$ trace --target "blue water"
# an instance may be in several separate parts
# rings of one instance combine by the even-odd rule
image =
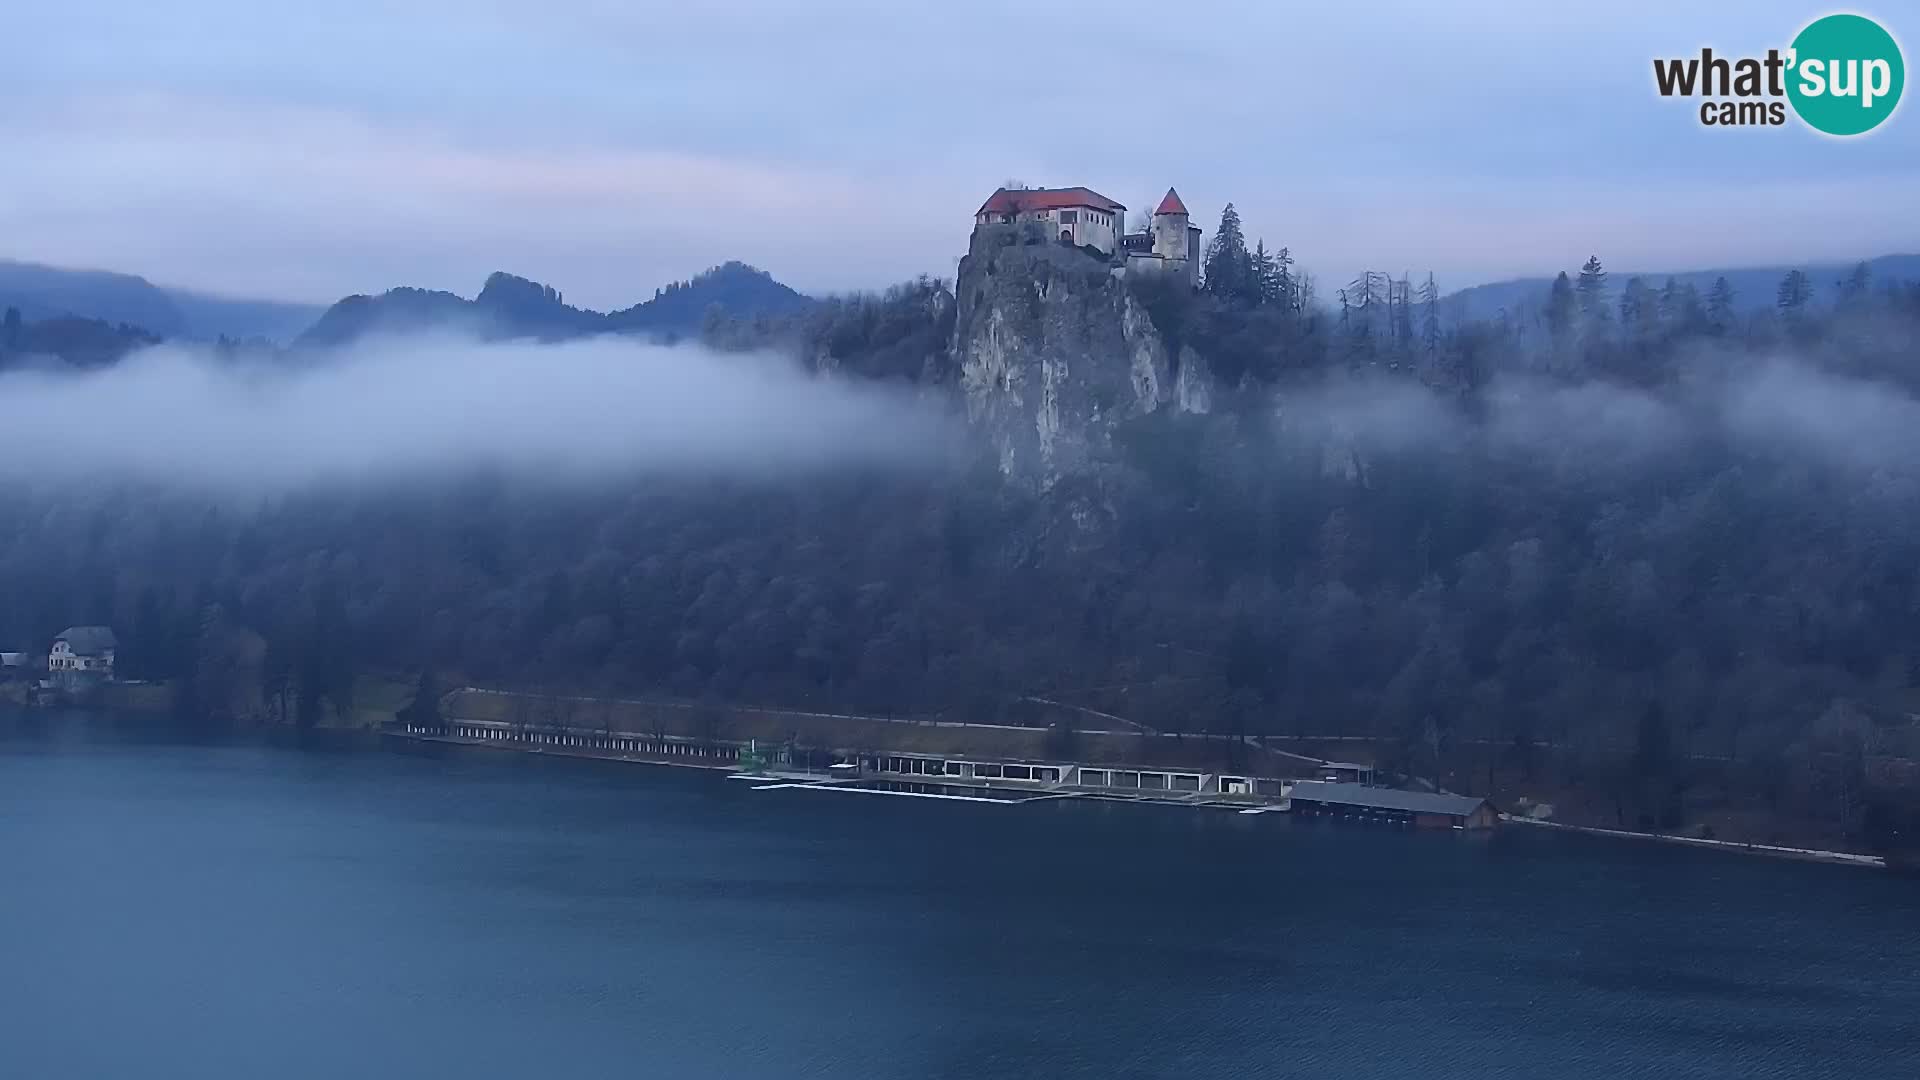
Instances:
[[[1880,873],[1547,834],[1399,834],[1291,824],[1282,818],[1151,807],[1047,803],[1007,806],[798,791],[759,792],[712,774],[468,750],[432,752],[128,736],[94,719],[0,716],[0,1077],[533,1077],[1140,1078],[1157,1077],[1768,1078],[1920,1076],[1920,884]]]

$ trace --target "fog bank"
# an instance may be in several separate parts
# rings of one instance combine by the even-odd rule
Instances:
[[[303,366],[223,363],[204,350],[170,344],[142,351],[115,366],[83,373],[27,371],[0,374],[0,473],[57,481],[131,478],[256,491],[320,483],[371,483],[486,467],[569,481],[643,472],[772,473],[854,466],[919,467],[938,464],[955,445],[956,431],[937,405],[901,390],[814,376],[786,360],[603,338],[558,344],[478,343],[443,337],[368,341]]]
[[[1653,391],[1599,380],[1572,382],[1525,375],[1500,375],[1481,394],[1472,414],[1441,395],[1405,379],[1378,377],[1336,380],[1313,390],[1281,394],[1276,412],[1283,429],[1297,436],[1378,453],[1447,453],[1478,449],[1497,459],[1523,461],[1548,469],[1632,469],[1719,446],[1750,458],[1797,461],[1852,470],[1920,472],[1920,399],[1898,384],[1826,371],[1791,358],[1702,354],[1687,380]]]

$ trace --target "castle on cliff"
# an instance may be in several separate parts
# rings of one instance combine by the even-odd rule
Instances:
[[[1048,236],[1066,244],[1095,249],[1113,260],[1126,273],[1164,273],[1181,275],[1191,285],[1198,286],[1201,257],[1201,228],[1191,225],[1189,212],[1173,188],[1169,189],[1152,214],[1146,231],[1128,234],[1124,230],[1125,206],[1085,187],[1026,189],[1002,187],[994,192],[976,212],[975,225],[1038,223]]]

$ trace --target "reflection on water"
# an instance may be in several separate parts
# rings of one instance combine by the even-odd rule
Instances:
[[[775,791],[688,771],[486,752],[127,738],[100,725],[44,715],[0,720],[0,1077],[337,1077],[346,1075],[1093,1078],[1190,1077],[1912,1077],[1920,1074],[1920,903],[1911,882],[1880,874],[1577,837],[1398,833],[1289,824],[1283,817],[1060,799],[1015,805]]]

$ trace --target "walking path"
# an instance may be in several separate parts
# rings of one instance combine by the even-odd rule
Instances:
[[[1880,856],[1825,850],[1718,840],[1567,824],[1502,814],[1503,822],[1605,836],[1659,842],[1792,859],[1885,869],[1887,860]]]

